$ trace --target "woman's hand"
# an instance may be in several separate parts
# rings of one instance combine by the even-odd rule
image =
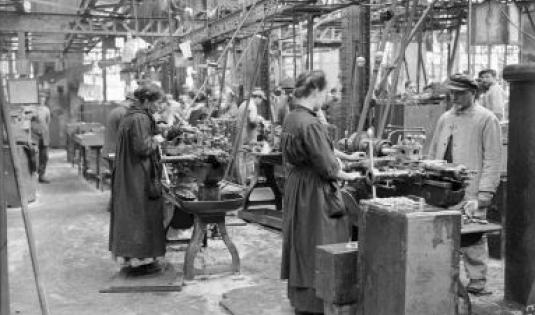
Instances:
[[[338,176],[339,179],[341,180],[350,181],[354,181],[363,177],[360,172],[349,172],[339,171]]]
[[[366,157],[366,153],[364,152],[355,152],[351,154],[350,153],[347,157],[347,160],[354,161],[358,161],[364,159]]]

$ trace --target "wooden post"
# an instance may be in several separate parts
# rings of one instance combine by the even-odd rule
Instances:
[[[9,286],[7,240],[7,222],[6,205],[4,183],[5,183],[4,162],[4,132],[3,117],[1,108],[5,105],[3,97],[3,93],[2,80],[0,80],[0,315],[10,315]]]
[[[220,90],[217,108],[219,110],[221,107],[222,100],[224,91],[226,76],[226,71],[228,62],[229,52],[228,50],[227,50],[224,57],[223,58],[222,72],[220,86]]]
[[[103,62],[102,73],[102,77],[103,87],[102,85],[103,91],[102,89],[103,95],[103,101],[106,102],[107,100],[107,72],[105,64],[106,59],[106,55],[107,49],[104,47],[102,47],[102,58]]]
[[[7,107],[3,106],[1,107],[4,125],[9,143],[11,161],[14,168],[17,188],[20,196],[21,202],[22,217],[25,226],[27,239],[33,270],[36,287],[42,314],[44,315],[48,315],[49,313],[44,286],[40,280],[39,264],[38,264],[35,241],[32,228],[30,214],[28,210],[28,199],[26,191],[23,186],[23,183],[19,159],[16,158],[16,144],[11,127],[7,119],[8,115]]]
[[[459,23],[456,30],[456,34],[455,36],[453,49],[450,55],[449,55],[447,72],[448,78],[451,76],[452,72],[453,65],[456,57],[460,33],[461,20],[459,18]]]

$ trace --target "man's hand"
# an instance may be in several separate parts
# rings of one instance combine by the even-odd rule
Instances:
[[[159,144],[165,141],[165,140],[162,135],[158,134],[158,135],[153,136],[153,139]]]
[[[478,195],[478,197],[479,207],[484,208],[486,208],[490,206],[492,202],[493,196],[493,194],[489,192],[480,192]]]
[[[477,199],[467,200],[463,207],[463,209],[465,213],[465,215],[469,218],[475,217],[478,212],[479,206],[479,202]]]

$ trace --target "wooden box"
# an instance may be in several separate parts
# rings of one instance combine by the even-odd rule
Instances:
[[[359,314],[370,315],[439,315],[456,314],[457,304],[457,282],[459,271],[459,257],[461,214],[456,211],[447,211],[425,205],[424,212],[415,207],[416,211],[388,206],[388,202],[383,202],[379,199],[363,201],[364,211],[359,227],[359,277],[361,281],[359,293]]]
[[[318,246],[316,250],[316,260],[315,283],[316,295],[321,298],[326,302],[338,305],[355,303],[357,299],[357,276],[358,242],[351,242],[349,243],[341,243]]]

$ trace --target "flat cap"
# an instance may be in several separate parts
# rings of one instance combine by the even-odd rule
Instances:
[[[476,81],[471,78],[467,75],[461,74],[455,74],[450,77],[450,79],[445,82],[445,87],[450,90],[463,91],[475,91],[478,89],[478,85]]]

